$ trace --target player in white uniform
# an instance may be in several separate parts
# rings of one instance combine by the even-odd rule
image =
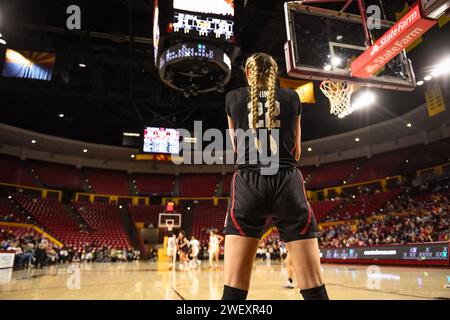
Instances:
[[[193,236],[192,235],[190,242],[191,251],[190,255],[192,258],[191,263],[193,267],[198,267],[196,266],[200,264],[200,262],[198,259],[199,250],[200,246],[200,242]]]
[[[209,251],[208,249],[209,255],[209,268],[213,268],[212,267],[213,258],[215,257],[215,261],[216,269],[220,268],[219,264],[219,260],[220,244],[224,239],[222,236],[218,235],[212,230],[210,230],[209,245]]]
[[[176,236],[177,235],[173,234],[172,235],[168,237],[167,248],[167,255],[169,258],[169,268],[170,270],[173,268],[174,258],[175,254],[176,256]]]

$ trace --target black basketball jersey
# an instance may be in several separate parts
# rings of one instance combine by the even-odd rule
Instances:
[[[301,116],[302,108],[299,96],[296,92],[290,89],[277,89],[277,98],[276,111],[274,115],[274,129],[278,129],[279,139],[277,149],[277,155],[279,163],[279,168],[296,167],[295,153],[295,125],[297,116]],[[226,101],[226,114],[232,118],[235,130],[240,129],[244,131],[249,131],[249,123],[252,119],[251,110],[252,106],[249,96],[249,91],[247,87],[243,87],[232,91],[227,94]],[[250,158],[249,153],[255,150],[255,146],[254,141],[244,140],[245,146],[237,144],[237,157],[238,169],[246,168],[257,171],[266,165],[259,162],[255,163],[249,160]],[[261,128],[267,128],[266,118],[268,113],[267,92],[261,91],[259,95],[258,126],[257,135]],[[245,149],[245,152],[238,152]]]

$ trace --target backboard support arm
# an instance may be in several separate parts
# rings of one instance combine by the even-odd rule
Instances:
[[[366,42],[366,46],[369,47],[373,45],[373,40],[371,35],[369,31],[367,20],[367,15],[366,11],[365,2],[364,0],[356,0],[358,1],[358,5],[360,12],[363,26],[364,34]]]
[[[349,6],[353,3],[354,0],[348,0],[341,10],[341,12],[345,12]]]

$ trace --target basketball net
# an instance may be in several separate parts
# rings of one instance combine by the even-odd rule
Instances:
[[[357,85],[344,81],[329,80],[325,80],[320,84],[320,89],[329,100],[330,102],[330,113],[342,118],[347,115],[351,113],[351,99],[353,92],[357,89]]]
[[[166,227],[169,232],[171,232],[173,230],[174,222],[169,220],[170,221],[166,221]]]

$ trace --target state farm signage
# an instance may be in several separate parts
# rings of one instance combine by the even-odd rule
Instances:
[[[351,66],[352,76],[362,78],[369,78],[400,53],[428,30],[435,25],[437,21],[428,19],[422,17],[420,8],[417,3],[401,20],[390,29],[359,57],[353,61]]]

